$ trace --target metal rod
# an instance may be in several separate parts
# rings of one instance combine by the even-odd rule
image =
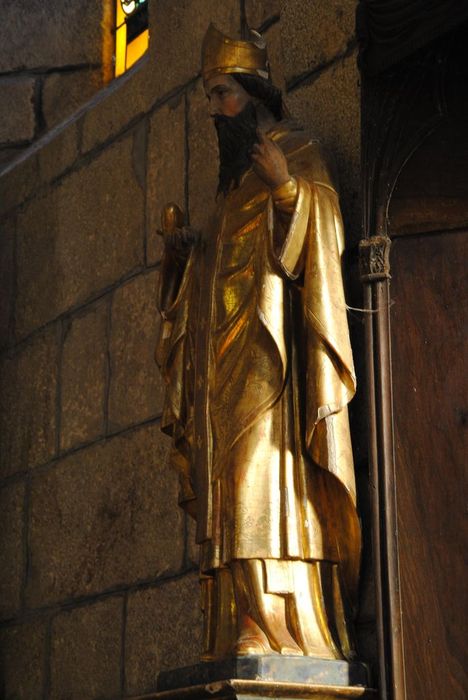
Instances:
[[[372,516],[373,569],[376,595],[377,639],[379,667],[379,688],[381,700],[388,700],[388,683],[387,660],[385,638],[385,621],[383,603],[382,578],[382,554],[379,476],[379,469],[377,439],[377,426],[375,386],[374,349],[374,323],[373,314],[366,314],[365,321],[367,378],[367,399],[369,431],[370,485]],[[364,309],[373,311],[372,296],[372,284],[364,284]]]
[[[389,655],[389,661],[392,692],[392,700],[406,700],[401,610],[400,580],[399,571],[397,509],[395,487],[395,474],[391,352],[390,318],[389,303],[390,299],[388,279],[376,283],[373,289],[373,301],[375,310],[375,341],[374,345],[376,372],[377,429],[380,499],[381,522],[383,530],[382,537],[385,546],[381,550],[386,565],[382,572],[385,579],[383,583],[384,603],[387,609],[384,613],[386,620],[387,651]]]

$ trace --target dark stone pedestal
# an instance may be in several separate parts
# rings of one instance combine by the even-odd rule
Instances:
[[[146,696],[148,700],[206,700],[210,699],[227,700],[258,700],[272,698],[279,700],[335,700],[339,698],[357,698],[378,700],[375,692],[369,689],[367,669],[363,664],[338,661],[316,659],[305,657],[271,655],[242,657],[230,659],[219,662],[202,663],[189,667],[161,673],[158,678],[158,692],[150,696]]]

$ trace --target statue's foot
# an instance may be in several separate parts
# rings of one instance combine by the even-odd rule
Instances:
[[[247,614],[243,614],[240,619],[240,628],[238,637],[234,647],[234,654],[237,656],[275,654],[272,648],[267,637],[263,631],[252,618]]]
[[[256,636],[241,637],[236,644],[234,652],[236,656],[253,655],[257,655],[276,654],[296,656],[304,656],[303,651],[297,646],[285,645],[281,646],[279,652],[274,650],[269,643]]]
[[[246,636],[239,638],[235,646],[234,650],[235,656],[258,655],[275,654],[275,653],[267,642],[259,636]]]
[[[316,647],[308,648],[310,647],[305,647],[304,654],[306,656],[323,659],[334,660],[343,660],[344,658],[342,654],[336,653],[332,650],[321,649]]]
[[[294,645],[295,646],[288,645],[283,645],[280,651],[281,655],[285,655],[302,656],[305,654],[303,652],[298,646]]]

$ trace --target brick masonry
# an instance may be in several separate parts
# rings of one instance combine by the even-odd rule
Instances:
[[[98,90],[102,87],[111,61],[110,51],[102,48],[113,44],[105,40],[112,35],[108,20],[110,0],[76,0],[65,3],[44,3],[21,0],[2,8],[0,60],[0,168],[17,156],[28,146],[53,126],[69,116]]]
[[[150,2],[151,48],[147,59],[94,96],[84,110],[46,137],[0,178],[0,212],[3,222],[0,243],[0,432],[1,438],[0,475],[0,661],[5,669],[0,695],[7,700],[124,698],[153,690],[160,669],[195,661],[200,648],[201,626],[193,526],[177,507],[177,476],[167,468],[168,441],[159,430],[163,386],[152,357],[159,323],[155,303],[162,243],[157,233],[163,204],[176,200],[194,227],[205,226],[217,179],[216,143],[199,74],[200,41],[210,19],[227,33],[238,33],[244,20],[265,29],[274,81],[284,89],[290,111],[331,149],[336,156],[349,242],[359,238],[359,89],[353,33],[354,0],[336,0],[313,7],[298,0],[238,0],[170,3]],[[72,29],[70,39],[53,46],[0,50],[0,66],[5,71],[37,71],[24,82],[36,119],[39,94],[44,126],[62,120],[61,95],[70,93],[74,105],[91,94],[81,82],[87,73],[95,79],[100,57],[93,54],[100,34],[90,35],[80,46]],[[358,635],[361,652],[371,663],[375,657],[375,627],[371,568],[367,561]],[[54,34],[64,30],[79,3],[70,3],[57,15]],[[81,2],[86,20],[95,21],[97,3]],[[39,24],[53,21],[41,8],[32,13]],[[79,67],[80,78],[67,68],[70,62]],[[80,63],[88,50],[90,58],[85,70]],[[55,68],[41,77],[41,65]],[[7,21],[15,23],[16,4]]]

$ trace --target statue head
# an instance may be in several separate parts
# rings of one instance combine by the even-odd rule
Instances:
[[[220,162],[219,185],[218,190],[226,193],[233,184],[237,185],[242,174],[250,165],[250,151],[254,143],[258,140],[257,133],[259,118],[266,115],[271,119],[278,121],[284,117],[284,112],[281,91],[272,84],[271,80],[265,40],[258,32],[251,30],[249,40],[235,40],[225,36],[211,23],[204,38],[202,49],[202,75],[205,89],[210,105],[210,113],[214,121],[218,136]]]

